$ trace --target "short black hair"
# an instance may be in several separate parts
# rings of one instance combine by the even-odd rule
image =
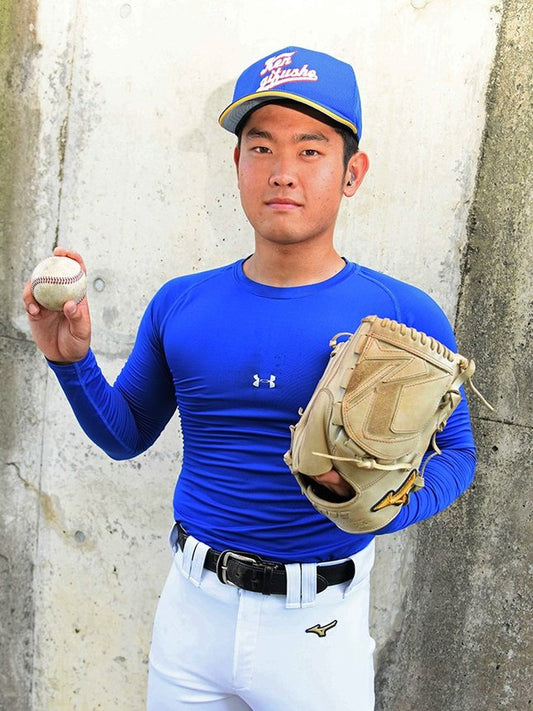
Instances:
[[[243,128],[251,114],[257,109],[268,104],[274,103],[294,108],[300,111],[304,111],[321,121],[331,126],[343,139],[343,157],[344,169],[346,170],[351,157],[359,151],[359,140],[353,131],[345,125],[338,122],[317,110],[302,103],[293,100],[273,99],[272,101],[264,102],[247,112],[239,122],[235,130],[238,142],[237,144],[240,149],[242,133]]]
[[[343,153],[344,168],[346,171],[350,158],[359,151],[359,142],[357,136],[346,126],[336,122],[332,122],[332,125],[335,131],[342,137],[344,149]]]

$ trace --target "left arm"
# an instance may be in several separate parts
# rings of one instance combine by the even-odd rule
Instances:
[[[435,515],[452,504],[472,484],[476,462],[476,451],[471,428],[467,403],[464,397],[436,440],[441,452],[430,459],[424,471],[424,487],[410,495],[408,504],[402,507],[398,515],[387,525],[376,533],[382,534],[394,532]],[[430,450],[426,456],[432,454]]]
[[[463,394],[463,399],[450,418],[444,430],[437,437],[437,443],[442,453],[430,458],[424,471],[425,487],[415,492],[411,493],[408,504],[403,506],[397,516],[388,524],[375,533],[380,534],[391,533],[433,516],[451,505],[472,484],[476,462],[476,452],[471,429],[467,403]],[[317,476],[316,480],[340,496],[350,496],[352,492],[350,485],[333,469],[323,475]],[[431,449],[426,456],[431,455]]]
[[[408,504],[403,506],[397,516],[377,533],[388,533],[399,530],[436,514],[446,508],[462,494],[472,483],[476,462],[476,451],[471,426],[468,407],[463,387],[461,390],[462,399],[450,417],[443,431],[437,435],[436,442],[442,454],[432,456],[424,470],[425,487],[415,492],[411,493]],[[430,297],[417,291],[417,299],[405,299],[397,315],[398,319],[422,332],[426,333],[442,343],[452,351],[457,353],[457,346],[451,325],[442,310]],[[352,492],[350,485],[333,469],[323,475],[316,477],[317,481],[341,497],[349,497]],[[425,456],[420,468],[432,452],[431,448]]]

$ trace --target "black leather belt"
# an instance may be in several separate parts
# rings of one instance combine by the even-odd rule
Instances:
[[[266,595],[275,594],[286,595],[287,587],[287,578],[284,563],[268,561],[253,553],[229,550],[219,551],[210,548],[206,555],[204,568],[215,573],[222,583],[232,585],[249,591],[261,593]],[[336,585],[351,580],[355,573],[355,565],[351,559],[337,564],[326,566],[317,565],[317,593],[321,592],[331,585]],[[177,523],[179,547],[183,550],[188,535],[181,525]]]

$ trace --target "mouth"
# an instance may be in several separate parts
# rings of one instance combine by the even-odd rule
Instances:
[[[266,205],[272,209],[281,210],[291,210],[296,209],[302,207],[301,203],[298,202],[290,198],[275,197],[271,199],[266,201]]]

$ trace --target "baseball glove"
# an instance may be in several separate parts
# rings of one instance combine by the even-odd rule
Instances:
[[[411,493],[424,485],[422,462],[428,452],[423,468],[430,457],[440,453],[435,441],[436,434],[442,430],[461,398],[459,387],[473,376],[475,364],[423,333],[392,320],[371,316],[364,318],[354,334],[338,334],[329,342],[332,349],[327,367],[298,423],[291,427],[291,447],[283,458],[298,481],[304,494],[318,511],[330,519],[341,529],[353,533],[367,533],[381,528],[395,518]],[[350,498],[340,498],[313,478],[334,468],[354,491]],[[340,336],[350,336],[348,340],[338,341]]]

